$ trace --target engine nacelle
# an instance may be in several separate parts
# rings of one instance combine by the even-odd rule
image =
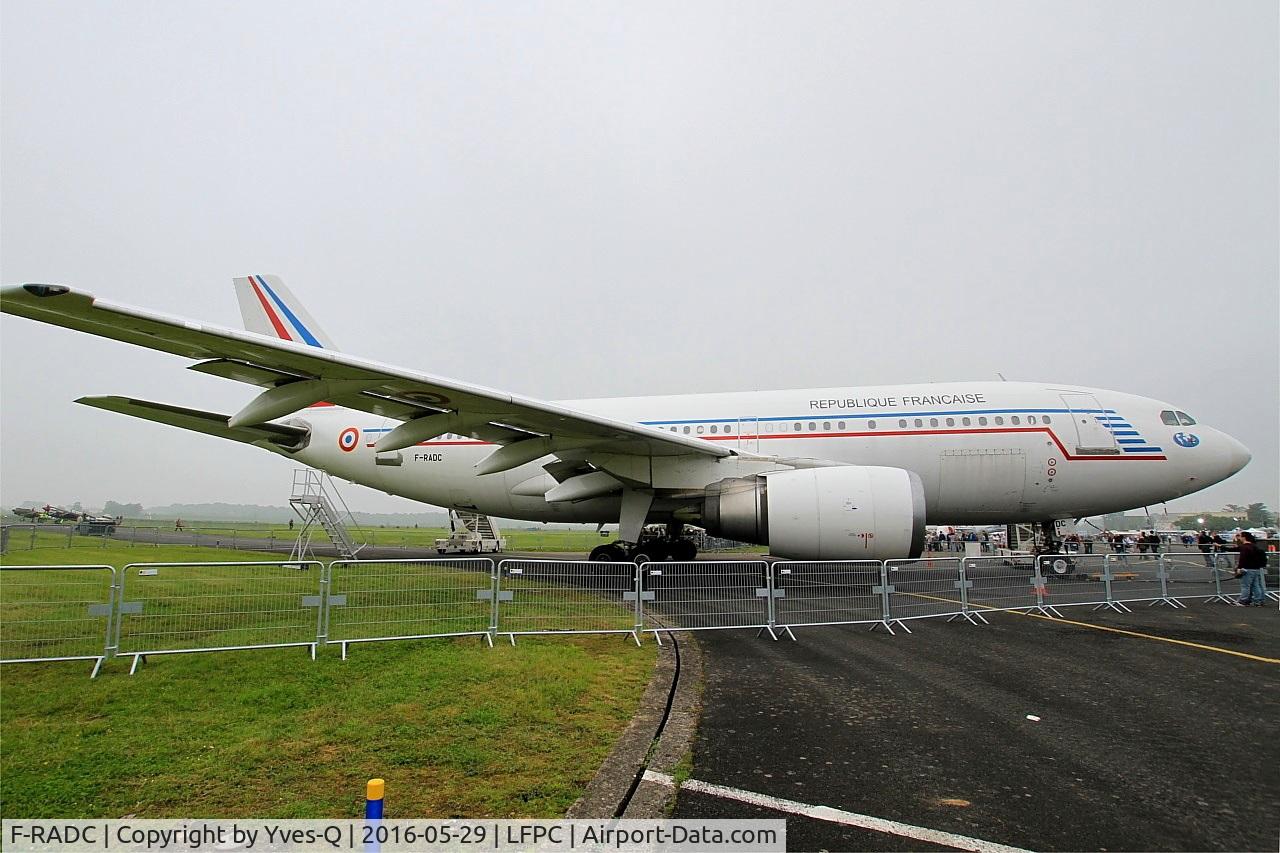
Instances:
[[[709,486],[703,501],[702,524],[709,533],[730,539],[767,545],[774,556],[804,560],[892,559],[918,556],[923,549],[925,536],[925,503],[922,483],[915,473],[905,469],[875,466],[839,466],[775,472],[763,475],[722,480]]]

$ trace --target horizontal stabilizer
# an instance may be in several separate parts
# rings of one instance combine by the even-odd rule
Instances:
[[[305,447],[310,432],[307,428],[280,424],[268,423],[230,428],[227,415],[119,396],[99,396],[78,398],[78,403],[151,421],[281,451],[295,452]]]

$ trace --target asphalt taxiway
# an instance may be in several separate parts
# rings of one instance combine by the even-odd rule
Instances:
[[[932,620],[913,623],[914,634],[868,632],[865,626],[797,629],[798,642],[768,640],[746,631],[702,632],[705,686],[690,778],[715,786],[1034,850],[1275,850],[1280,829],[1280,748],[1273,731],[1280,714],[1280,615],[1274,607],[1244,608],[1194,602],[1186,610],[1143,606],[1127,614],[1066,607],[1063,620],[1004,613],[990,615],[990,626]],[[686,788],[677,797],[675,817],[787,817],[789,848],[840,850],[953,849],[829,819],[817,819]]]

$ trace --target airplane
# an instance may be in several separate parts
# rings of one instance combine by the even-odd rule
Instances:
[[[696,523],[711,535],[768,546],[771,555],[798,560],[873,560],[920,555],[927,523],[972,525],[1037,522],[1051,541],[1056,520],[1098,515],[1166,501],[1206,488],[1240,471],[1252,457],[1242,443],[1171,404],[1133,394],[1066,384],[1023,382],[968,382],[547,401],[364,359],[341,352],[278,276],[252,275],[233,279],[245,330],[231,329],[108,301],[63,285],[33,283],[0,289],[0,309],[7,313],[194,359],[189,369],[255,386],[260,393],[233,415],[120,396],[83,397],[77,403],[257,446],[344,479],[433,505],[515,519],[619,525],[618,540],[592,549],[591,560],[693,559],[697,553],[683,526]],[[668,537],[639,544],[645,524],[666,524]]]
[[[13,514],[21,518],[29,519],[33,521],[38,521],[48,517],[44,510],[36,508],[16,507],[11,510]]]
[[[77,521],[81,518],[81,513],[46,504],[43,508],[43,511],[56,522],[69,521]]]

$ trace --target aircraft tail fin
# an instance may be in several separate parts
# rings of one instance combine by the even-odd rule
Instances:
[[[326,349],[337,349],[332,341],[311,315],[277,275],[251,275],[234,278],[234,284],[241,311],[244,326],[247,331]]]

